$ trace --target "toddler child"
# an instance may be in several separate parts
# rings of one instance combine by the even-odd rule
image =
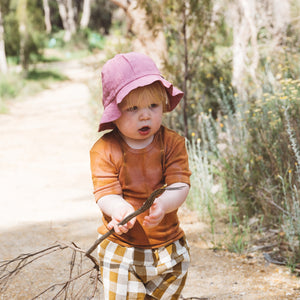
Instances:
[[[179,226],[177,211],[187,197],[190,184],[189,178],[191,174],[188,165],[188,159],[184,138],[162,125],[163,113],[173,110],[182,98],[183,93],[162,77],[154,62],[144,54],[132,52],[117,55],[103,65],[102,74],[103,103],[104,109],[98,131],[113,129],[104,135],[95,143],[90,152],[92,175],[95,199],[103,214],[103,224],[98,230],[102,235],[114,227],[114,233],[100,244],[99,256],[105,299],[178,299],[185,282],[190,259],[189,250],[183,230]],[[117,225],[124,217],[140,208],[152,192],[165,184],[171,187],[181,187],[177,190],[165,190],[154,202],[151,208],[122,226]]]

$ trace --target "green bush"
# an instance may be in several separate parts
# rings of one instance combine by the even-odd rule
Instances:
[[[191,169],[194,173],[192,177],[191,204],[195,209],[199,209],[199,215],[205,214],[210,217],[210,222],[212,226],[221,218],[228,223],[228,232],[231,238],[231,244],[227,242],[227,247],[235,251],[240,251],[246,247],[249,240],[251,231],[247,223],[251,217],[263,217],[263,224],[268,227],[276,227],[284,231],[290,250],[286,255],[291,266],[300,261],[300,207],[299,203],[300,175],[300,108],[299,104],[300,90],[300,80],[285,79],[276,83],[272,93],[264,93],[262,97],[251,103],[244,104],[240,103],[237,95],[230,93],[220,93],[220,106],[221,110],[215,119],[210,109],[208,113],[200,113],[198,133],[193,133],[192,142],[188,143]],[[219,90],[224,89],[220,83]],[[217,192],[212,192],[218,187]]]
[[[24,86],[25,84],[23,80],[18,75],[14,74],[8,74],[10,75],[0,76],[0,99],[5,100],[9,99],[14,98],[18,95]],[[4,105],[4,103],[1,104]]]
[[[36,62],[38,57],[41,55],[45,44],[44,19],[43,14],[43,10],[38,0],[27,0],[26,23],[26,40],[24,52],[25,52],[26,59],[29,63],[32,62]],[[17,9],[18,2],[14,0],[10,5],[7,12],[4,16],[5,45],[5,47],[7,56],[17,57],[19,63],[20,49],[20,43],[19,22],[18,18]]]
[[[20,73],[9,73],[4,76],[0,76],[0,113],[6,113],[6,105],[9,100],[22,97],[26,97],[32,95],[41,91],[49,87],[49,84],[53,82],[67,80],[68,78],[60,73],[54,70],[38,70],[34,69],[27,72],[26,78]]]
[[[282,176],[285,181],[291,172],[295,173],[297,161],[290,142],[290,136],[287,130],[288,123],[291,124],[292,129],[295,134],[295,139],[299,144],[300,138],[298,128],[300,128],[299,119],[300,108],[298,102],[299,92],[298,81],[289,79],[281,81],[281,85],[279,90],[273,94],[266,93],[259,99],[253,103],[245,113],[245,118],[243,121],[248,135],[246,140],[243,141],[243,147],[238,147],[236,152],[228,153],[226,159],[226,174],[228,190],[233,193],[239,201],[239,205],[240,215],[251,215],[258,212],[263,211],[265,217],[270,219],[275,222],[280,214],[273,203],[280,205],[283,198],[283,190],[278,176]],[[292,185],[297,182],[293,179]],[[289,117],[289,122],[287,119],[287,114]]]

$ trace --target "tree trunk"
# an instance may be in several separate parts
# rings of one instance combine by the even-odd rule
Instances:
[[[63,27],[65,31],[65,35],[66,37],[66,33],[69,32],[69,28],[67,20],[67,12],[66,7],[63,0],[57,0],[58,7],[59,9],[59,13],[62,21]],[[71,34],[70,35],[71,37]]]
[[[124,10],[125,13],[128,20],[128,31],[134,34],[135,38],[133,42],[133,46],[134,50],[144,53],[152,58],[158,66],[160,68],[162,68],[164,58],[167,52],[166,41],[163,33],[161,29],[157,28],[156,34],[154,35],[152,30],[149,29],[146,23],[146,14],[145,10],[138,7],[138,0],[133,0],[129,1],[125,0],[109,0],[113,3]]]
[[[72,0],[67,0],[67,18],[71,34],[73,35],[76,31],[76,26],[74,18],[75,15]]]
[[[257,3],[258,9],[261,16],[260,20],[264,20],[264,24],[263,24],[272,35],[272,37],[270,40],[270,47],[273,49],[277,47],[282,45],[287,35],[288,26],[291,22],[291,0],[281,1],[283,0],[264,0]]]
[[[184,94],[183,99],[183,107],[184,127],[184,134],[186,138],[189,134],[188,129],[188,113],[187,109],[188,109],[187,105],[188,93],[187,84],[188,80],[189,68],[188,51],[187,42],[187,34],[186,13],[186,7],[184,4],[183,15],[183,24],[182,31],[184,43],[184,75],[183,90]]]
[[[59,12],[63,25],[65,31],[64,40],[66,42],[70,41],[70,40],[72,36],[76,31],[76,27],[74,19],[74,11],[72,3],[72,0],[67,0],[66,4],[64,0],[57,0],[59,11]]]
[[[91,11],[91,0],[84,0],[83,6],[83,10],[80,24],[80,28],[83,29],[87,28],[89,23]]]
[[[50,10],[48,0],[43,0],[44,16],[45,23],[46,29],[47,34],[50,34],[52,29],[50,15]]]
[[[246,91],[245,83],[246,83],[245,77],[248,72],[253,82],[257,85],[256,71],[259,61],[259,54],[257,42],[257,29],[255,24],[256,8],[256,0],[236,0],[234,4],[231,7],[233,23],[233,67],[232,84],[236,88],[241,99],[247,100],[244,95]],[[249,51],[249,44],[251,47],[251,51]]]
[[[28,38],[27,16],[27,0],[19,0],[17,9],[17,13],[19,24],[20,44],[20,60],[23,71],[27,71],[28,65],[28,55],[26,47]]]
[[[8,69],[7,66],[6,56],[5,51],[4,32],[3,22],[2,17],[1,8],[0,10],[0,71],[2,74],[6,74]]]
[[[234,44],[233,42],[233,67],[232,84],[237,90],[241,98],[246,101],[247,85],[248,85],[247,78],[250,79],[258,87],[257,92],[259,92],[259,85],[257,77],[257,68],[259,64],[260,55],[257,38],[259,32],[261,28],[268,32],[270,36],[265,42],[265,46],[269,51],[276,52],[279,45],[280,49],[285,41],[286,33],[290,19],[290,11],[291,7],[290,0],[240,0],[236,0],[231,2],[228,10],[230,19],[232,23]]]

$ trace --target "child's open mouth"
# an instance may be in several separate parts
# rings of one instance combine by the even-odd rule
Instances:
[[[141,135],[146,135],[150,133],[150,127],[146,126],[143,127],[138,130]]]

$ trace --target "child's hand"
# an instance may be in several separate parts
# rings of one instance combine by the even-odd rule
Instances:
[[[136,219],[136,218],[131,219],[129,222],[124,225],[122,225],[118,226],[117,224],[122,221],[125,217],[133,212],[134,212],[134,208],[130,205],[128,204],[121,207],[123,208],[117,207],[116,211],[111,215],[112,219],[108,224],[107,226],[110,231],[113,227],[116,234],[120,235],[127,232],[130,229],[134,226]]]
[[[161,203],[162,202],[157,201],[157,199],[156,199],[153,204],[150,208],[149,211],[149,215],[144,217],[143,226],[150,228],[152,228],[158,225],[162,220],[165,214],[165,211]]]
[[[171,185],[169,187],[180,188],[177,190],[165,190],[162,195],[155,199],[154,204],[150,207],[149,211],[149,215],[144,218],[143,224],[145,227],[152,228],[158,225],[162,220],[165,215],[179,208],[185,200],[187,196],[189,189],[189,185],[185,183],[178,182]]]

